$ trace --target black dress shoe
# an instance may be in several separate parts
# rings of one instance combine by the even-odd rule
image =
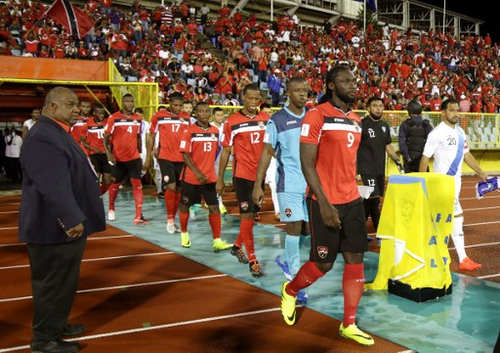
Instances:
[[[70,324],[66,324],[63,329],[63,331],[62,335],[65,336],[74,336],[83,334],[85,332],[85,328],[83,325],[75,324],[74,325]]]
[[[79,343],[75,342],[68,342],[61,340],[55,340],[53,341],[45,341],[33,342],[31,345],[31,352],[34,353],[74,353],[78,352],[81,347]]]

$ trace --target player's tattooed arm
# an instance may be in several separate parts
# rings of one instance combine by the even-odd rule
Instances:
[[[104,136],[104,143],[103,141],[104,146],[108,161],[110,164],[115,165],[116,163],[116,161],[112,153],[112,150],[110,141],[110,137],[111,137],[109,133],[105,133]]]

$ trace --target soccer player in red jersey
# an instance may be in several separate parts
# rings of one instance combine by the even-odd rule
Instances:
[[[87,135],[82,138],[82,145],[87,149],[90,160],[101,182],[100,190],[102,195],[106,192],[111,184],[111,167],[108,161],[104,147],[104,133],[107,120],[105,116],[105,110],[103,106],[96,103],[93,108],[93,115],[87,121],[86,125]]]
[[[367,249],[367,239],[365,225],[364,206],[359,194],[356,179],[356,157],[361,138],[361,121],[358,115],[348,109],[355,102],[356,84],[355,78],[348,65],[337,65],[326,74],[326,92],[320,104],[307,112],[302,124],[300,146],[302,169],[308,185],[307,200],[311,230],[311,249],[309,261],[304,264],[292,281],[283,283],[282,290],[281,310],[285,322],[292,326],[295,322],[295,303],[298,292],[314,283],[332,268],[338,252],[342,252],[345,261],[343,277],[344,315],[339,331],[341,336],[352,339],[361,344],[369,346],[374,344],[373,338],[358,328],[355,322],[357,308],[363,291],[364,280],[363,254]]]
[[[128,176],[132,185],[133,195],[135,202],[135,213],[134,224],[148,224],[142,215],[143,195],[141,179],[142,163],[140,155],[142,145],[141,136],[141,123],[142,117],[134,113],[134,97],[130,94],[125,94],[122,99],[122,110],[115,113],[109,117],[105,128],[104,137],[104,145],[108,160],[112,166],[112,170],[113,182],[109,188],[109,202],[108,221],[115,221],[115,201],[118,193],[119,187],[124,178]]]
[[[250,273],[256,277],[262,276],[263,273],[255,255],[253,229],[254,217],[259,208],[252,200],[252,193],[257,171],[257,166],[264,147],[263,140],[269,115],[258,110],[261,97],[259,87],[255,84],[249,84],[242,90],[242,97],[244,106],[242,110],[230,116],[224,124],[224,135],[222,143],[223,149],[221,153],[216,189],[218,194],[222,196],[224,189],[224,174],[232,148],[234,157],[233,164],[233,183],[239,204],[241,217],[240,224],[240,232],[231,251],[232,255],[236,256],[241,263],[249,263]],[[244,243],[247,253],[248,259],[240,247]]]
[[[189,116],[182,112],[184,100],[183,96],[179,93],[172,93],[169,97],[169,110],[160,110],[152,116],[149,134],[147,140],[148,152],[146,168],[150,168],[153,151],[157,145],[155,153],[160,167],[163,182],[167,186],[164,195],[167,217],[167,224],[166,228],[168,233],[172,234],[179,231],[176,227],[174,223],[175,216],[177,212],[181,196],[181,173],[184,166],[184,159],[179,147],[183,131],[189,126]]]
[[[87,128],[86,124],[88,119],[89,119],[92,108],[91,103],[85,99],[80,102],[80,115],[77,120],[75,124],[71,128],[70,133],[73,138],[86,154],[90,153],[85,147],[81,141],[86,137],[87,133]]]
[[[199,203],[202,194],[209,209],[209,221],[213,237],[213,247],[214,251],[225,250],[231,248],[233,244],[229,244],[220,238],[221,232],[221,219],[215,186],[216,178],[215,167],[214,163],[216,158],[217,150],[219,139],[219,132],[218,128],[210,124],[211,111],[207,103],[199,103],[196,107],[196,123],[190,125],[183,133],[180,144],[180,151],[182,152],[186,167],[183,174],[183,181],[181,201],[179,211],[179,216],[181,228],[181,246],[190,248],[191,244],[187,230],[187,226],[189,217],[189,208],[192,204]]]

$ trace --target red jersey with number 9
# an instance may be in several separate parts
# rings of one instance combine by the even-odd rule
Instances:
[[[266,128],[266,124],[270,117],[267,113],[261,112],[253,117],[249,117],[240,112],[231,115],[224,124],[224,135],[222,143],[224,147],[232,146],[234,158],[233,169],[233,176],[253,181],[256,179],[257,166],[264,147],[263,141]]]
[[[320,180],[322,189],[331,204],[344,204],[360,198],[356,180],[356,165],[357,153],[361,138],[361,120],[357,114],[353,112],[346,113],[327,102],[317,106],[306,113],[302,125],[300,142],[318,145],[315,167]]]
[[[180,152],[189,154],[193,162],[196,166],[207,178],[207,183],[216,183],[215,163],[219,138],[219,130],[215,126],[209,125],[209,127],[205,129],[195,123],[191,125],[183,131],[182,137],[180,143]],[[183,180],[189,184],[200,185],[200,183],[190,168],[186,166]]]
[[[92,155],[98,153],[105,153],[103,139],[104,141],[104,137],[105,127],[107,122],[107,118],[99,122],[96,122],[93,117],[92,117],[87,120],[87,141],[90,146],[99,150],[101,152],[95,152],[93,148],[89,150],[89,154]]]
[[[178,115],[175,115],[166,110],[161,110],[153,115],[149,132],[151,135],[155,135],[159,142],[159,149],[158,158],[174,162],[184,162],[182,154],[179,150],[179,146],[182,135],[184,131],[189,125],[189,120],[184,118],[182,114]]]
[[[141,132],[141,125],[142,117],[137,114],[130,116],[128,116],[120,112],[116,112],[108,118],[105,130],[106,133],[111,135],[111,143],[113,147],[113,154],[117,161],[122,162],[126,162],[140,158],[138,147],[138,139]]]

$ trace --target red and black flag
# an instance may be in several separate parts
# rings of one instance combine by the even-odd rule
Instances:
[[[68,0],[56,0],[45,13],[45,17],[49,17],[62,26],[70,33],[74,36],[80,39],[84,37],[90,30],[93,26],[94,22],[84,11],[77,7],[72,5]]]

